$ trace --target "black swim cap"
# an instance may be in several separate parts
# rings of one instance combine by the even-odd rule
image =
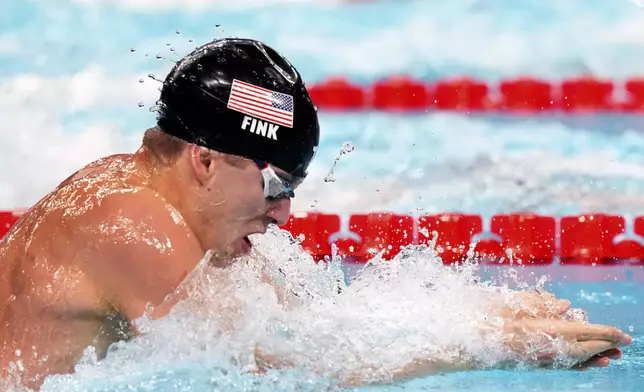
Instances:
[[[216,40],[198,48],[175,65],[168,75],[163,85],[159,102],[158,125],[161,130],[180,139],[221,152],[265,161],[297,177],[305,177],[307,169],[315,154],[319,141],[319,126],[316,108],[313,104],[299,73],[286,59],[270,47],[256,40],[227,38]]]

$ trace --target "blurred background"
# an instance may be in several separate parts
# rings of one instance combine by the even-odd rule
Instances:
[[[488,86],[493,97],[501,81],[531,76],[555,85],[568,78],[591,76],[614,83],[614,96],[624,98],[624,81],[644,74],[644,9],[639,1],[568,0],[563,2],[481,0],[419,1],[244,0],[3,0],[0,11],[0,209],[27,208],[78,167],[102,155],[136,149],[144,129],[154,123],[153,109],[161,82],[176,60],[210,39],[231,36],[249,37],[265,41],[287,56],[301,72],[310,87],[337,76],[366,88],[391,76],[407,76],[428,84],[457,77],[472,77]],[[396,110],[328,110],[321,104],[322,144],[310,174],[293,205],[295,209],[344,213],[383,210],[405,213],[459,211],[485,214],[528,210],[549,215],[594,211],[636,214],[644,209],[644,164],[644,122],[638,113],[592,110],[572,114],[550,109],[531,114],[510,111]]]

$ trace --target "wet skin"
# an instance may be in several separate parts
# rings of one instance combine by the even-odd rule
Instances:
[[[130,322],[143,314],[147,303],[158,305],[172,292],[201,259],[207,249],[216,249],[220,257],[212,260],[216,264],[249,251],[248,235],[265,232],[269,223],[283,224],[289,215],[291,201],[268,203],[263,196],[261,173],[253,166],[233,167],[211,157],[199,157],[205,164],[193,171],[188,163],[181,169],[155,169],[150,154],[144,152],[111,156],[92,163],[71,176],[29,210],[0,242],[0,367],[6,377],[11,362],[28,371],[21,373],[23,385],[38,386],[46,374],[71,372],[86,346],[95,346],[100,358],[112,342],[131,337],[133,333]],[[227,180],[227,194],[217,194],[218,178]],[[168,309],[159,309],[155,316],[161,316]],[[183,182],[170,184],[169,177]],[[226,230],[211,230],[221,226]]]

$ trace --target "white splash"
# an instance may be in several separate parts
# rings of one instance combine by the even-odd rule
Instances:
[[[247,390],[335,390],[341,380],[360,378],[366,381],[388,381],[394,372],[417,358],[431,357],[437,361],[475,361],[481,368],[514,358],[501,341],[502,335],[488,329],[496,320],[491,315],[491,307],[507,302],[509,290],[505,285],[495,286],[477,281],[475,263],[454,269],[443,266],[429,247],[405,250],[395,261],[370,264],[350,286],[345,285],[340,264],[335,261],[316,263],[296,245],[284,231],[271,230],[268,234],[254,238],[257,253],[234,264],[229,272],[232,280],[222,279],[224,272],[208,266],[206,257],[175,294],[183,298],[168,317],[153,321],[142,317],[136,325],[144,333],[132,341],[115,344],[104,360],[98,361],[90,347],[72,375],[55,375],[47,378],[41,390],[45,392],[105,390],[129,390],[140,391],[185,386],[193,390],[237,388]],[[257,365],[254,356],[256,348],[288,365],[285,369],[269,371],[266,375],[251,374]],[[277,280],[277,291],[265,281]]]

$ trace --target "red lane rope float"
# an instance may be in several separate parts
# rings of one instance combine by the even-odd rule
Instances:
[[[487,111],[533,113],[558,111],[568,113],[601,112],[644,112],[644,77],[628,79],[623,83],[611,80],[589,77],[580,77],[567,79],[560,82],[552,82],[529,77],[525,77],[501,81],[498,85],[491,85],[483,81],[467,77],[428,82],[404,76],[393,76],[368,85],[359,85],[340,77],[334,77],[310,86],[309,90],[313,101],[321,110],[338,111],[375,110],[382,111],[455,111],[478,112]],[[624,98],[617,98],[618,94]]]
[[[498,214],[491,218],[487,229],[481,216],[473,214],[447,213],[415,217],[390,213],[353,214],[349,219],[349,232],[341,231],[342,221],[339,215],[313,212],[292,215],[287,224],[281,227],[290,232],[295,239],[303,235],[302,247],[318,261],[332,254],[332,243],[337,246],[339,254],[358,262],[365,262],[376,252],[383,251],[383,259],[391,259],[404,247],[411,244],[430,244],[437,233],[435,248],[444,263],[449,264],[462,262],[468,255],[468,251],[482,262],[509,264],[508,251],[512,254],[513,262],[528,265],[550,265],[558,258],[561,264],[596,264],[607,265],[624,262],[644,265],[644,216],[635,218],[631,225],[630,236],[626,236],[628,223],[623,216],[606,214],[586,214],[556,217],[527,213]]]
[[[295,238],[302,236],[301,247],[319,261],[332,254],[332,245],[336,246],[340,255],[353,261],[364,262],[369,260],[375,252],[383,252],[383,258],[388,260],[396,256],[402,248],[410,244],[429,245],[436,238],[435,249],[445,264],[459,263],[466,259],[469,253],[484,263],[509,264],[508,252],[512,253],[514,263],[526,265],[552,265],[557,258],[562,265],[581,264],[614,265],[626,262],[632,265],[644,265],[644,216],[639,216],[629,223],[623,216],[600,213],[563,216],[559,218],[530,213],[514,213],[493,215],[489,221],[489,229],[483,218],[478,214],[444,213],[416,217],[386,212],[378,212],[350,215],[348,222],[348,231],[342,231],[342,219],[339,215],[315,212],[293,214],[286,225],[280,226]],[[0,238],[7,234],[20,217],[20,212],[0,211]]]
[[[0,239],[4,236],[19,219],[20,217],[20,213],[11,211],[0,211]]]

